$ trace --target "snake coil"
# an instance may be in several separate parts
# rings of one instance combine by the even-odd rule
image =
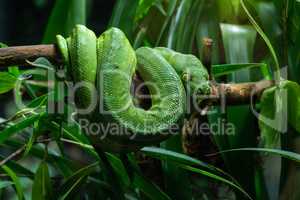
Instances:
[[[71,79],[74,83],[79,85],[75,95],[75,99],[78,109],[91,111],[78,116],[87,119],[91,122],[95,122],[106,125],[108,127],[112,124],[118,124],[123,130],[127,130],[125,134],[120,132],[120,129],[114,134],[110,132],[104,139],[100,137],[105,133],[93,134],[88,134],[93,144],[98,145],[107,150],[116,152],[123,151],[132,151],[144,146],[159,142],[167,138],[170,127],[179,123],[186,113],[187,95],[187,90],[191,92],[205,94],[209,93],[210,89],[208,82],[208,73],[199,60],[194,56],[181,54],[166,48],[155,48],[141,47],[135,51],[122,31],[116,28],[112,28],[103,33],[98,39],[93,32],[84,26],[78,24],[72,32],[69,38],[66,39],[61,36],[57,36],[57,42],[58,46],[67,66],[67,71]],[[151,97],[151,107],[146,110],[135,105],[131,92],[132,77],[136,71],[140,74],[141,78],[145,81]],[[187,89],[187,83],[191,86]],[[90,88],[96,88],[95,91]]]

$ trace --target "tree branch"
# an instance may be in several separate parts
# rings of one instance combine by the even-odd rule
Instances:
[[[33,61],[38,58],[40,57],[44,57],[48,59],[50,61],[56,63],[61,63],[62,61],[61,57],[55,45],[51,44],[53,45],[43,45],[21,46],[4,48],[0,48],[0,68],[2,67],[6,67],[14,65],[19,65],[23,66],[30,65],[25,61],[30,60],[28,61]]]
[[[250,102],[251,98],[255,98],[259,97],[263,90],[270,87],[274,85],[274,81],[262,81],[258,82],[237,84],[213,84],[212,89],[211,95],[207,98],[209,102],[213,102],[214,104],[218,104],[226,102],[227,105],[231,105],[246,104]],[[24,66],[28,65],[27,60],[32,61],[40,57],[44,57],[56,64],[61,64],[62,60],[61,56],[58,50],[54,44],[49,45],[44,45],[22,46],[4,48],[0,48],[0,69],[6,67],[14,65],[19,65]]]

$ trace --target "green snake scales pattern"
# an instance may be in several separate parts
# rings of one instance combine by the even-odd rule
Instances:
[[[155,48],[144,47],[134,50],[123,32],[116,28],[112,28],[103,33],[98,39],[93,32],[84,26],[78,24],[72,32],[69,38],[66,39],[59,35],[57,37],[57,42],[58,46],[67,66],[67,71],[74,83],[79,83],[83,82],[87,83],[85,87],[80,87],[75,95],[76,105],[80,108],[87,108],[95,98],[92,93],[89,86],[95,86],[97,93],[96,97],[98,106],[89,113],[79,117],[106,124],[114,122],[120,125],[130,132],[131,135],[110,135],[103,140],[98,136],[89,135],[93,144],[114,152],[135,150],[143,146],[159,142],[167,138],[166,132],[172,125],[180,123],[186,113],[187,97],[187,83],[189,87],[191,94],[197,93],[208,94],[210,90],[207,71],[202,64],[195,56],[182,54],[166,48],[161,47]],[[141,108],[135,104],[131,92],[132,77],[137,70],[141,77],[147,84],[151,98],[151,107],[146,110]],[[99,105],[103,107],[104,112],[99,110]]]

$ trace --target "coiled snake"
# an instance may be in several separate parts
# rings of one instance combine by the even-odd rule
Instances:
[[[141,47],[135,51],[122,31],[116,28],[112,28],[103,33],[98,39],[93,32],[84,26],[78,24],[72,32],[69,38],[66,39],[61,36],[57,36],[57,43],[63,57],[67,65],[67,71],[74,83],[83,83],[82,87],[79,87],[75,95],[76,105],[81,109],[86,109],[96,104],[88,113],[83,114],[79,117],[88,119],[93,122],[97,122],[108,125],[114,123],[118,124],[131,134],[110,134],[102,140],[99,135],[95,135],[89,134],[94,145],[101,145],[101,147],[111,151],[129,151],[161,141],[167,137],[170,127],[179,123],[186,113],[187,95],[187,88],[192,94],[198,93],[205,94],[209,93],[210,89],[208,82],[208,73],[199,60],[194,56],[181,54],[166,48],[157,48]],[[141,108],[135,105],[131,92],[132,77],[137,70],[150,92],[151,100],[151,107],[147,110]],[[95,86],[97,94],[91,90],[91,86]],[[187,87],[187,83],[190,85],[189,89]]]

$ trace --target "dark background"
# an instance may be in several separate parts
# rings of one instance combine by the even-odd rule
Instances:
[[[21,45],[37,44],[41,43],[48,19],[55,2],[55,0],[0,0],[0,42],[5,43],[10,46]],[[91,29],[95,31],[98,35],[105,30],[110,17],[115,0],[93,0],[90,8],[91,10],[89,17],[87,15],[87,26]]]
[[[10,46],[30,45],[41,44],[50,14],[56,0],[0,0],[0,42],[4,43]],[[92,2],[89,7],[90,11],[87,17],[87,26],[94,31],[99,36],[107,27],[112,11],[115,0],[86,0]],[[10,100],[14,98],[12,92],[10,92],[0,96],[0,118],[6,118],[12,115],[16,111],[15,105]]]

